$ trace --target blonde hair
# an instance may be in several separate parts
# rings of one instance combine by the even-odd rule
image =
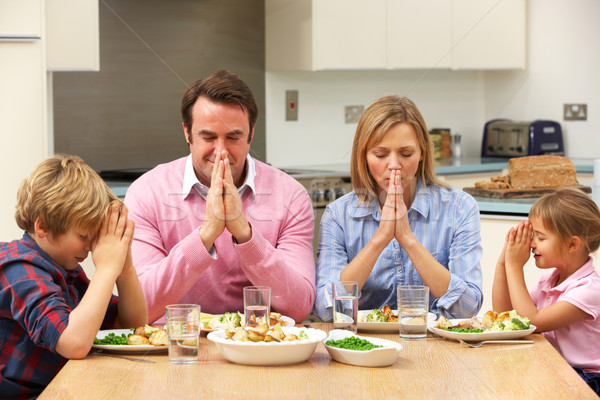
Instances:
[[[80,158],[76,156],[57,154],[41,162],[21,184],[18,190],[15,218],[19,227],[31,234],[35,231],[35,222],[37,218],[41,219],[50,233],[57,235],[62,234],[73,228],[78,229],[83,233],[92,237],[96,235],[106,211],[111,202],[118,199],[96,172]]]
[[[586,194],[577,188],[565,187],[543,196],[534,203],[529,214],[529,218],[539,218],[543,223],[545,228],[557,236],[561,242],[565,242],[571,237],[575,236],[580,238],[586,247],[588,253],[594,253],[600,246],[600,210],[594,201]],[[559,251],[562,257],[562,246]]]
[[[447,186],[435,176],[433,145],[425,122],[420,112],[412,101],[406,97],[392,96],[386,96],[377,100],[368,107],[360,118],[354,138],[351,157],[351,175],[353,187],[360,201],[370,201],[376,199],[378,191],[376,182],[368,169],[367,158],[367,151],[378,144],[392,127],[401,123],[406,123],[412,126],[416,133],[417,139],[423,158],[419,163],[416,175],[421,178],[424,187],[430,184],[435,184],[447,188]]]

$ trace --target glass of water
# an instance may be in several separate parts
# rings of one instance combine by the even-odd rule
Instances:
[[[357,329],[358,299],[358,282],[352,281],[336,281],[332,283],[333,311],[333,323],[335,329],[344,329],[356,333]]]
[[[201,315],[200,306],[195,304],[175,304],[166,306],[166,323],[169,342],[168,350],[169,356],[169,362],[177,364],[184,364],[197,363],[199,354],[199,340]]]
[[[400,338],[404,340],[425,340],[427,333],[427,318],[429,302],[429,287],[421,285],[409,285],[407,286],[399,286],[397,290],[398,306],[398,314]]]
[[[264,324],[269,325],[270,323],[270,313],[271,291],[271,287],[261,286],[248,286],[243,289],[245,324],[248,327],[253,327]]]

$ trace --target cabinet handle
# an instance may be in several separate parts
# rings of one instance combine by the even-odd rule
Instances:
[[[0,33],[0,42],[31,42],[36,41],[41,39],[41,37],[40,36],[30,35],[17,35],[13,36],[7,35],[1,35]]]

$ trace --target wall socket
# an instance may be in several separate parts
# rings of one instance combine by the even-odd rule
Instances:
[[[362,105],[355,105],[351,106],[345,106],[345,123],[358,123],[361,116],[364,110],[364,106]]]
[[[587,120],[587,104],[564,104],[564,114],[563,119],[568,121],[569,120]]]
[[[285,109],[285,121],[298,121],[298,90],[286,90]]]

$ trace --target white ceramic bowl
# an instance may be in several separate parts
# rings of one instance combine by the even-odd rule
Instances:
[[[403,345],[396,342],[388,340],[376,338],[357,336],[358,338],[365,339],[374,344],[385,346],[367,351],[351,350],[329,346],[325,344],[328,340],[338,340],[355,335],[348,331],[344,330],[331,330],[327,338],[324,342],[326,348],[333,360],[343,363],[359,366],[372,367],[380,367],[392,365],[396,360]]]
[[[319,329],[290,327],[282,327],[285,334],[293,333],[297,335],[302,331],[306,332],[308,339],[285,342],[266,342],[236,341],[226,338],[225,330],[221,330],[208,333],[207,338],[215,343],[221,354],[229,361],[236,364],[255,365],[286,365],[300,363],[309,359],[314,352],[318,344],[326,338],[327,333]]]

